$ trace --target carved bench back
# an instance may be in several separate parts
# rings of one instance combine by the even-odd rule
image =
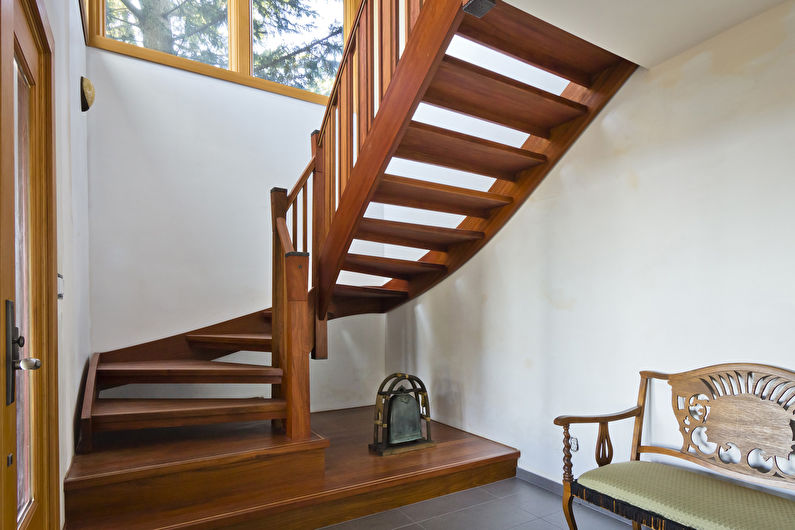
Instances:
[[[642,446],[638,436],[635,441],[637,453],[655,453],[678,457],[733,476],[795,490],[795,372],[770,366],[753,364],[722,364],[670,375],[642,372],[641,397],[645,402],[645,386],[650,378],[667,379],[672,391],[672,406],[684,444],[679,451],[655,446]],[[636,424],[638,434],[640,426]]]

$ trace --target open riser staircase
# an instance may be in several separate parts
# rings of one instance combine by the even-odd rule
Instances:
[[[500,1],[475,0],[467,7],[457,0],[363,0],[353,24],[321,127],[311,135],[312,158],[292,190],[271,190],[273,242],[273,308],[145,344],[93,355],[88,369],[80,418],[79,452],[91,452],[95,433],[271,419],[293,441],[311,438],[309,419],[309,357],[327,358],[326,321],[332,318],[389,310],[423,293],[469,260],[512,216],[637,66]],[[102,390],[134,383],[167,385],[189,383],[271,385],[271,396],[240,399],[113,399],[101,396]],[[488,64],[473,64],[447,52],[455,36],[567,81],[561,93],[556,94],[490,70]],[[522,145],[510,145],[420,121],[416,112],[422,102],[523,133]],[[442,184],[419,175],[401,176],[387,171],[393,158],[488,177],[488,187]],[[460,216],[453,227],[367,216],[370,203],[419,209]],[[419,253],[417,260],[371,255],[351,249],[354,240],[412,248]],[[238,351],[271,352],[270,363],[244,364],[215,360]],[[338,281],[342,271],[381,277],[371,286],[346,285]]]

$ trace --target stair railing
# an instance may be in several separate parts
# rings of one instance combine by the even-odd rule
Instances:
[[[272,386],[273,397],[284,399],[287,407],[286,422],[284,427],[286,435],[293,440],[305,439],[311,436],[309,386],[309,354],[312,347],[312,317],[314,312],[310,304],[308,288],[309,255],[306,251],[307,245],[306,230],[302,239],[304,252],[296,252],[298,219],[297,212],[297,192],[288,195],[285,189],[275,188],[271,190],[271,201],[273,236],[272,297],[272,365],[283,369],[282,384]],[[286,218],[292,205],[293,233],[291,237]],[[307,202],[307,189],[303,188],[303,205]],[[308,179],[312,163],[305,170]],[[305,228],[307,214],[303,215]],[[303,185],[295,189],[300,190]]]
[[[312,148],[315,160],[313,214],[313,282],[317,297],[317,319],[325,319],[331,302],[334,286],[359,223],[380,180],[431,80],[431,76],[442,59],[449,43],[463,18],[462,0],[363,0],[350,32],[320,130],[313,134]],[[400,27],[405,29],[402,43]]]
[[[327,358],[326,319],[336,281],[360,220],[431,79],[463,17],[462,0],[362,0],[348,36],[320,129],[311,135],[312,158],[291,191],[276,189],[271,191],[273,232],[273,337],[274,359],[285,371],[283,388],[279,388],[295,418],[292,423],[303,434],[304,422],[308,429],[308,351],[315,358]],[[311,292],[306,272],[310,262],[311,247]],[[305,406],[305,419],[298,417],[300,406]]]

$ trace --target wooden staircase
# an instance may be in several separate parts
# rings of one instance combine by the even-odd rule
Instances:
[[[462,266],[503,227],[637,67],[632,63],[500,1],[480,18],[467,13],[471,6],[458,0],[362,0],[349,36],[321,127],[311,135],[312,158],[291,191],[275,188],[271,193],[273,244],[273,308],[149,343],[93,355],[88,368],[80,417],[78,452],[91,452],[96,432],[273,420],[284,444],[317,439],[309,425],[309,358],[327,358],[326,320],[364,313],[383,313],[415,298]],[[271,396],[234,399],[103,398],[102,390],[134,383],[166,385],[186,383],[271,385]],[[558,95],[492,71],[487,64],[472,64],[448,53],[448,47],[455,35],[568,81],[566,88]],[[414,114],[421,102],[528,134],[520,148],[419,121]],[[401,176],[386,173],[393,158],[460,171],[494,179],[488,189],[437,183],[421,175]],[[457,226],[449,227],[365,216],[371,202],[465,216]],[[414,261],[350,251],[353,239],[420,249],[422,256]],[[269,363],[241,364],[216,360],[236,351],[273,352]],[[382,277],[380,285],[346,285],[338,282],[342,270]],[[405,49],[400,50],[400,28],[405,31]],[[314,466],[322,472],[322,460]]]

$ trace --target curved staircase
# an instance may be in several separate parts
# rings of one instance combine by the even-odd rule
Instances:
[[[486,0],[362,0],[348,40],[322,124],[311,136],[312,158],[291,191],[275,189],[271,192],[273,243],[273,308],[221,323],[148,343],[94,355],[89,363],[80,418],[79,452],[91,452],[96,432],[270,420],[286,434],[280,444],[315,439],[309,425],[308,357],[327,358],[326,320],[358,314],[386,312],[420,295],[464,264],[503,227],[637,67],[632,63],[498,0],[492,8]],[[236,399],[108,399],[100,391],[132,383],[167,385],[182,383],[252,383],[272,386],[271,396]],[[568,81],[567,87],[558,95],[448,54],[448,46],[455,35]],[[414,114],[421,102],[528,134],[520,148],[419,121]],[[488,189],[433,182],[422,175],[402,176],[386,173],[393,158],[446,168],[494,179]],[[371,202],[464,216],[457,226],[437,226],[402,220],[372,218],[365,215]],[[412,260],[351,252],[353,239],[420,249],[422,257]],[[273,352],[269,365],[220,362],[215,360],[237,351]],[[342,270],[381,277],[381,285],[347,285],[337,282]],[[401,54],[401,29],[406,31]],[[479,17],[468,12],[487,11]]]

